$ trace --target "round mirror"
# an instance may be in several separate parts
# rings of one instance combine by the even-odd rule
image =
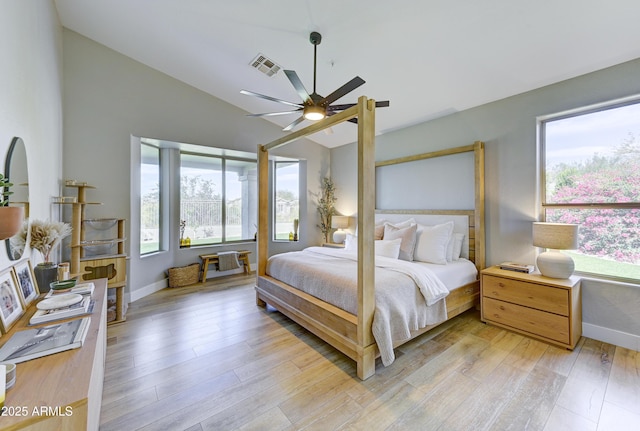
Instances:
[[[8,257],[12,260],[17,260],[21,258],[24,252],[26,243],[29,209],[28,175],[26,149],[24,142],[20,137],[14,137],[9,147],[5,164],[4,174],[13,185],[11,188],[12,194],[8,197],[10,206],[23,206],[25,219],[22,229],[14,236],[5,240]]]

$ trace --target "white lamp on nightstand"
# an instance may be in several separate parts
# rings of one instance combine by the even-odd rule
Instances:
[[[343,244],[346,238],[346,233],[341,229],[347,228],[349,224],[349,216],[337,216],[332,216],[331,224],[332,228],[337,228],[333,235],[333,239],[334,243],[339,244]]]
[[[541,253],[537,258],[536,264],[542,275],[553,278],[564,279],[569,278],[573,273],[575,266],[572,258],[558,250],[578,249],[578,233],[579,225],[573,224],[533,222],[533,246],[545,248],[550,250]]]

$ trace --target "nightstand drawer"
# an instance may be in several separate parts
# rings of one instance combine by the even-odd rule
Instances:
[[[516,280],[506,278],[487,275],[483,275],[482,280],[482,287],[483,297],[488,297],[521,305],[565,316],[569,316],[569,297],[570,291],[562,289]]]
[[[569,344],[569,320],[565,317],[554,314],[484,297],[482,301],[483,315],[486,320],[533,334],[565,344]]]

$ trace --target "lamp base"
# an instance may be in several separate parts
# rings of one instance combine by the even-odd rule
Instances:
[[[569,256],[556,250],[550,250],[540,254],[537,258],[536,263],[538,268],[543,276],[552,278],[565,279],[569,278],[573,274],[575,267],[573,259]]]
[[[342,231],[344,230],[338,229],[340,230],[336,230],[333,235],[333,240],[335,244],[343,244],[346,238],[346,232]]]

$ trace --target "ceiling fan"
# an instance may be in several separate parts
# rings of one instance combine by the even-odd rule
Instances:
[[[295,71],[291,70],[284,70],[287,77],[302,100],[302,103],[296,103],[283,100],[246,90],[241,90],[242,94],[253,96],[294,107],[294,109],[287,111],[257,114],[249,114],[246,116],[255,117],[260,117],[292,114],[301,112],[302,115],[284,128],[283,131],[289,131],[304,120],[316,121],[344,110],[356,105],[356,103],[331,105],[332,103],[365,83],[363,79],[357,76],[325,97],[316,93],[316,85],[317,46],[321,43],[322,35],[317,32],[311,32],[309,40],[314,46],[314,67],[313,90],[311,94],[308,93]],[[376,107],[389,107],[389,101],[376,102]],[[354,118],[348,121],[356,123],[358,119]]]

